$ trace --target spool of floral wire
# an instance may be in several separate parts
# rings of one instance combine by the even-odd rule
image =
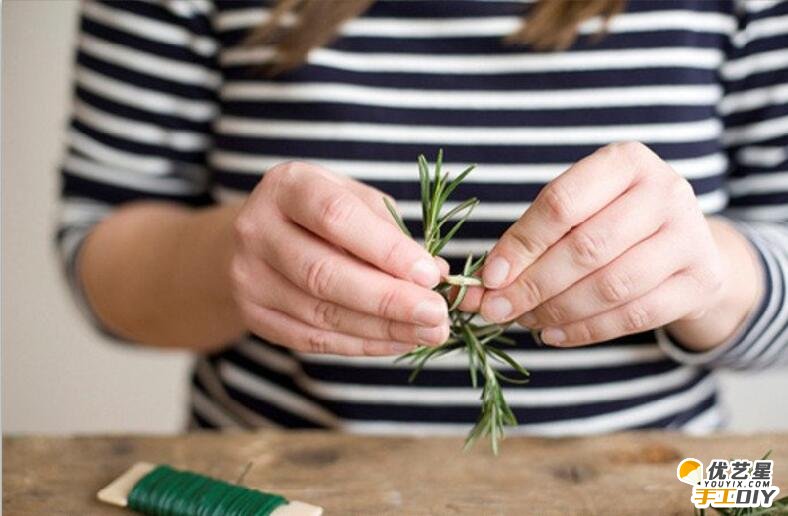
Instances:
[[[279,495],[265,492],[230,483],[192,472],[178,470],[166,465],[156,465],[142,462],[136,464],[97,494],[99,501],[131,509],[141,514],[157,516],[322,516],[322,508],[298,501],[290,501]]]

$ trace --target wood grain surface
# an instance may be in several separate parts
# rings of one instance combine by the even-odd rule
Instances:
[[[370,437],[323,432],[266,432],[254,433],[197,433],[171,437],[120,436],[104,437],[5,437],[3,451],[3,513],[7,515],[123,515],[131,512],[102,505],[94,499],[96,492],[136,461],[166,463],[234,482],[248,469],[239,483],[323,506],[327,515],[455,515],[500,515],[542,514],[613,515],[618,514],[691,515],[690,487],[677,481],[674,470],[681,459],[690,456],[706,461],[713,458],[759,458],[771,448],[775,462],[775,484],[782,488],[781,496],[788,494],[788,434],[726,435],[701,438],[658,432],[626,433],[595,437],[558,439],[511,438],[504,441],[501,455],[494,458],[484,446],[463,454],[461,438]]]

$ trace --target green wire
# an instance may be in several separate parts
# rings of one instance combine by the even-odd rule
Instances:
[[[128,495],[128,507],[142,514],[153,516],[268,516],[277,508],[288,503],[284,497],[228,483],[195,473],[177,470],[165,465],[159,465],[137,482]]]

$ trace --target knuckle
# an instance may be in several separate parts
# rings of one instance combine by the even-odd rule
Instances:
[[[525,274],[521,274],[517,281],[519,286],[524,292],[530,306],[537,306],[542,302],[543,296],[541,286],[534,279],[529,277]]]
[[[382,295],[378,303],[377,314],[381,317],[389,319],[393,318],[393,313],[394,309],[397,305],[397,291],[393,289],[387,289]]]
[[[330,353],[331,347],[331,340],[329,335],[325,332],[316,331],[318,332],[310,332],[306,337],[306,353],[325,354]]]
[[[582,322],[576,325],[573,332],[577,341],[582,342],[594,342],[598,340],[598,334],[597,330],[588,323]]]
[[[603,148],[604,150],[613,156],[621,158],[628,159],[641,155],[649,151],[648,147],[640,141],[632,140],[621,141],[612,143]]]
[[[653,154],[647,146],[641,142],[633,140],[624,140],[626,141],[615,142],[603,147],[602,151],[610,161],[614,162],[621,163],[631,166],[638,166],[646,156]]]
[[[545,318],[546,322],[553,323],[559,323],[567,320],[567,310],[558,303],[553,301],[543,304],[541,308],[543,317]]]
[[[313,177],[316,169],[315,165],[309,163],[304,161],[292,160],[279,163],[264,173],[262,182],[267,183],[270,191],[274,192],[278,190],[283,191],[291,191],[294,189],[304,188],[306,185],[305,181]]]
[[[305,161],[297,160],[288,160],[285,164],[286,169],[292,172],[298,170],[302,170],[314,167],[313,165]]]
[[[564,185],[560,182],[553,182],[546,187],[542,192],[542,197],[543,203],[549,215],[554,219],[560,222],[565,222],[571,220],[573,211],[572,195]]]
[[[269,169],[268,173],[273,173],[274,175],[291,177],[300,169],[302,170],[310,165],[305,162],[297,160],[288,160],[277,164],[270,169]]]
[[[696,199],[693,187],[689,181],[683,177],[675,173],[674,177],[669,186],[669,194],[671,198],[683,201],[691,200],[693,201]]]
[[[374,341],[370,339],[363,339],[361,342],[361,354],[364,356],[376,356],[380,355],[380,348],[379,344]]]
[[[380,343],[375,341],[371,339],[363,339],[361,342],[361,356],[371,357],[380,356],[381,352]]]
[[[251,217],[240,216],[233,222],[233,233],[235,241],[239,243],[247,242],[253,240],[258,234],[258,223]]]
[[[338,326],[340,321],[340,310],[339,306],[333,303],[325,301],[318,301],[315,305],[313,311],[313,321],[317,326],[327,328],[333,328]]]
[[[519,247],[525,256],[538,256],[543,250],[525,234],[519,227],[515,226],[507,233],[514,247]]]
[[[598,265],[603,258],[605,247],[605,239],[593,232],[586,230],[575,230],[569,240],[571,255],[576,264],[584,268],[588,268]]]
[[[648,328],[652,319],[652,315],[645,307],[638,303],[633,303],[631,307],[630,305],[624,312],[623,326],[625,331],[632,333],[644,330]]]
[[[641,154],[648,151],[648,147],[640,141],[632,140],[627,140],[615,143],[614,145],[618,147],[623,154],[632,155],[636,155]]]
[[[405,247],[406,241],[400,238],[397,238],[388,243],[386,248],[383,253],[383,263],[388,264],[394,264],[398,262],[407,255],[407,251]]]
[[[600,297],[606,304],[618,304],[628,299],[632,290],[632,283],[631,279],[628,275],[619,273],[607,273],[599,280],[597,288]]]
[[[398,326],[394,321],[388,319],[383,321],[382,326],[382,335],[389,340],[393,341],[397,340],[401,337],[400,333]]]
[[[306,287],[312,294],[322,298],[328,295],[335,284],[337,270],[330,257],[322,257],[313,261],[308,264],[305,276]]]
[[[628,142],[626,141],[616,142],[610,143],[602,147],[598,152],[603,155],[607,158],[613,160],[620,160],[626,152],[625,147]]]
[[[418,339],[415,333],[415,327],[411,326],[388,319],[383,322],[384,329],[381,333],[381,338],[391,341],[406,342],[416,342]]]
[[[296,178],[296,170],[302,166],[302,163],[295,161],[285,161],[275,165],[266,171],[263,176],[263,181],[290,183]]]
[[[340,228],[348,223],[352,218],[355,210],[355,206],[351,199],[349,194],[343,192],[341,193],[329,195],[321,204],[318,209],[317,216],[319,217],[318,221],[325,229],[332,230],[336,228]]]
[[[622,153],[621,144],[624,142],[614,142],[603,146],[596,150],[595,154],[598,154],[602,156],[607,159],[614,159]]]
[[[669,200],[669,212],[668,219],[675,221],[687,221],[688,227],[696,227],[695,221],[699,220],[703,215],[694,192],[694,190],[690,182],[681,176],[674,174],[666,188],[666,196]]]

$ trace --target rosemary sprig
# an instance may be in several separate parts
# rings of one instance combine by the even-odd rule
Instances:
[[[516,425],[517,421],[504,397],[501,383],[526,383],[529,373],[507,353],[493,344],[514,345],[514,341],[502,335],[509,325],[488,324],[480,325],[471,322],[475,314],[463,312],[458,308],[470,286],[481,286],[481,281],[476,275],[483,265],[487,254],[475,259],[472,255],[467,258],[461,274],[448,276],[434,289],[446,298],[449,307],[450,335],[447,341],[436,347],[419,346],[397,359],[410,361],[415,366],[408,380],[413,381],[429,361],[457,350],[464,350],[468,357],[471,383],[475,389],[482,378],[481,408],[479,418],[467,437],[465,448],[469,448],[481,437],[489,436],[493,452],[497,455],[500,441],[504,435],[504,426]],[[449,209],[444,208],[449,197],[476,166],[470,166],[453,179],[442,170],[443,152],[439,150],[432,175],[426,157],[419,155],[418,162],[421,197],[424,246],[431,255],[436,256],[457,233],[480,202],[477,198],[468,199]],[[398,225],[405,234],[411,236],[403,220],[391,204],[384,198],[386,206]],[[513,368],[521,377],[513,378],[505,376],[495,368],[495,363]],[[451,298],[453,287],[458,287],[455,297]]]

